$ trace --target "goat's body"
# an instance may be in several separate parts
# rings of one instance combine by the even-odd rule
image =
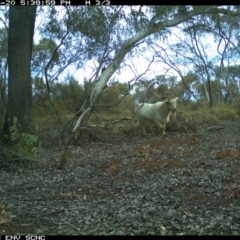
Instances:
[[[163,133],[164,136],[165,134],[165,127],[166,123],[170,121],[170,116],[171,114],[176,115],[176,102],[178,98],[174,98],[176,99],[165,99],[165,100],[161,102],[157,102],[153,104],[147,103],[140,103],[135,106],[135,110],[136,118],[138,122],[138,127],[141,127],[145,135],[146,133],[145,127],[148,125],[153,124],[157,126],[162,129]]]

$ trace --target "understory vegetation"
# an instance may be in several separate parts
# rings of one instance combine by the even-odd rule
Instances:
[[[124,6],[58,6],[0,7],[0,205],[0,235],[186,235],[240,235],[240,174],[240,60],[240,5],[211,5],[207,6],[183,5]],[[158,106],[159,115],[153,115]],[[110,1],[102,1],[108,5]]]

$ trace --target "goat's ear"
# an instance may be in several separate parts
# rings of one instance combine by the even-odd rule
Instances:
[[[177,97],[172,100],[177,101],[179,97]]]

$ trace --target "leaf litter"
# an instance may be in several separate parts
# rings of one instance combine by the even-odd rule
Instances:
[[[185,133],[167,132],[166,136],[157,135],[144,137],[140,136],[135,136],[128,138],[118,135],[110,135],[103,138],[99,142],[82,141],[80,146],[73,147],[69,161],[63,170],[57,170],[58,150],[42,150],[38,155],[34,164],[25,168],[19,168],[11,171],[0,169],[0,235],[10,235],[14,234],[29,235],[43,234],[48,235],[190,235],[240,235],[240,124],[229,124],[224,128],[217,131],[204,131],[197,133]]]

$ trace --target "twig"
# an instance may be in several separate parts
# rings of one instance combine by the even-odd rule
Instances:
[[[220,126],[212,126],[214,127],[209,127],[209,128],[202,130],[205,131],[211,131],[224,129],[226,127]]]

